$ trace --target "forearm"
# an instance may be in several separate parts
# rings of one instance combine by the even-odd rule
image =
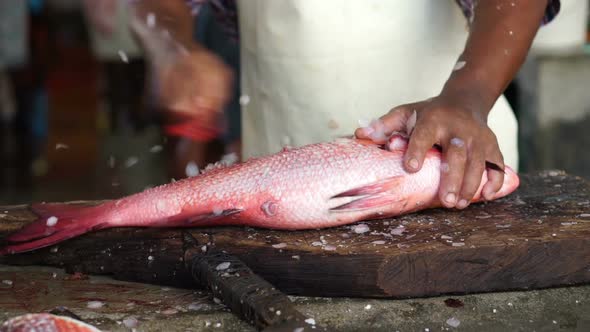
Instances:
[[[187,5],[181,0],[137,0],[129,2],[133,13],[130,25],[131,29],[144,49],[149,59],[156,61],[161,57],[173,52],[186,51],[192,51],[201,47],[193,38],[193,32],[194,20]]]
[[[453,71],[443,90],[442,94],[453,94],[460,93],[475,94],[482,103],[476,106],[485,118],[495,102],[513,78],[524,61],[537,31],[541,24],[548,0],[486,0],[477,2],[468,40],[458,63],[465,62],[462,68]]]

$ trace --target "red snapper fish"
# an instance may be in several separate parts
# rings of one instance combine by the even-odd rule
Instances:
[[[415,173],[408,173],[403,169],[402,160],[407,147],[407,139],[396,135],[384,146],[357,139],[343,139],[284,150],[278,153],[227,166],[218,166],[194,177],[156,187],[118,200],[108,201],[96,206],[75,206],[64,204],[33,204],[32,209],[40,218],[5,239],[8,244],[0,250],[0,254],[24,252],[52,245],[94,230],[116,227],[186,227],[232,225],[246,225],[255,227],[290,230],[313,229],[342,225],[368,219],[379,219],[442,206],[437,195],[440,177],[441,153],[435,148],[428,151],[422,169]],[[493,199],[500,198],[513,192],[519,185],[518,175],[507,166],[503,185]],[[481,191],[487,179],[484,171],[481,184],[472,202],[482,201]]]
[[[80,332],[100,332],[100,330],[88,324],[68,317],[55,315],[44,313],[38,313],[34,314],[27,314],[9,319],[0,326],[0,332]]]

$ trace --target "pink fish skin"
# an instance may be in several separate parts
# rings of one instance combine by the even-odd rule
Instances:
[[[30,332],[34,331],[51,332],[100,332],[100,330],[92,326],[77,320],[68,317],[60,316],[44,313],[38,313],[36,314],[27,314],[9,319],[0,326],[0,332]]]
[[[23,252],[51,245],[93,230],[115,227],[190,227],[220,225],[247,225],[257,227],[290,230],[323,228],[353,223],[361,220],[385,218],[441,206],[437,193],[439,186],[441,155],[437,149],[429,150],[420,172],[409,174],[402,168],[402,158],[407,146],[405,138],[397,137],[388,143],[389,149],[356,139],[343,139],[284,150],[273,155],[250,159],[242,163],[210,170],[197,176],[157,187],[130,196],[91,207],[82,207],[63,204],[38,204],[31,206],[40,218],[7,238],[8,245],[0,250],[0,254]],[[507,166],[502,188],[493,198],[497,199],[512,193],[519,185],[518,175]],[[482,200],[481,191],[487,180],[484,172],[481,184],[474,198],[474,202]]]

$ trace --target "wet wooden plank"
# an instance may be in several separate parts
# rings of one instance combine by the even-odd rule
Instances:
[[[104,331],[115,331],[130,332],[134,326],[137,331],[257,331],[245,322],[234,318],[223,305],[213,301],[212,295],[208,292],[117,281],[99,276],[69,275],[58,269],[43,267],[13,267],[0,265],[0,280],[11,280],[12,284],[0,283],[0,322],[23,314],[53,311],[59,313],[60,309],[67,309],[86,322]],[[90,302],[94,302],[95,307],[89,307]]]
[[[356,225],[319,230],[299,231],[278,231],[236,227],[194,228],[189,231],[202,245],[213,246],[238,257],[256,273],[286,293],[315,296],[411,297],[453,293],[465,293],[540,288],[590,282],[590,184],[581,178],[554,171],[533,175],[523,175],[520,189],[509,197],[485,204],[474,205],[461,212],[437,209],[386,220],[363,222],[370,230],[361,234],[354,232]],[[192,287],[192,281],[182,263],[182,229],[117,229],[96,232],[35,252],[0,258],[0,262],[8,264],[36,264],[65,267],[69,270],[93,274],[108,274],[123,280]],[[0,208],[0,236],[17,229],[34,217],[24,206]]]

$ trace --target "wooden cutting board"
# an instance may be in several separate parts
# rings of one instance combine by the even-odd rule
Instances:
[[[45,265],[63,267],[67,270],[92,274],[108,274],[118,279],[158,284],[192,287],[191,278],[184,269],[182,259],[182,231],[188,231],[203,245],[214,246],[238,257],[258,274],[288,294],[315,296],[410,297],[431,296],[448,293],[467,293],[541,288],[590,282],[590,184],[583,179],[556,171],[521,176],[522,184],[518,191],[506,198],[489,203],[473,205],[463,211],[437,209],[391,219],[365,222],[349,226],[309,231],[277,231],[238,227],[175,229],[117,229],[100,231],[73,239],[56,246],[24,254],[0,257],[0,263],[18,265]],[[34,215],[24,206],[0,207],[0,238],[34,219]]]

